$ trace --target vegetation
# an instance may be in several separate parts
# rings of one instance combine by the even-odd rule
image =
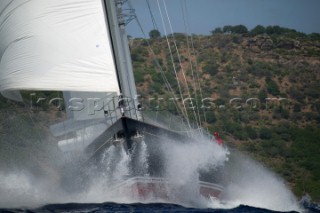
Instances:
[[[161,36],[161,34],[158,30],[154,29],[155,30],[151,30],[149,33],[149,37],[152,39],[160,38]]]
[[[187,35],[180,33],[174,33],[168,37],[173,46],[173,39],[178,46],[179,56],[176,49],[172,46],[173,59],[170,55],[164,37],[152,41],[152,49],[157,50],[156,57],[161,63],[161,68],[176,93],[178,93],[178,86],[172,66],[172,60],[175,66],[182,91],[186,96],[186,84],[182,74],[184,70],[193,97],[199,98],[199,90],[195,85],[201,85],[203,97],[212,98],[210,109],[201,116],[203,125],[211,131],[219,131],[221,135],[230,146],[240,149],[267,165],[285,178],[297,196],[301,196],[305,193],[309,193],[315,201],[320,201],[320,180],[319,176],[320,166],[320,151],[319,147],[320,131],[320,78],[319,74],[320,64],[320,33],[306,34],[278,26],[263,26],[259,25],[250,30],[242,25],[218,27],[211,31],[211,36],[197,36],[193,40],[194,52],[189,53]],[[147,54],[148,48],[137,40],[132,47],[132,53],[142,52],[143,59],[134,60],[134,68],[137,79],[139,93],[149,97],[171,97],[163,82],[159,67],[154,65],[154,59]],[[199,82],[193,79],[198,74]]]

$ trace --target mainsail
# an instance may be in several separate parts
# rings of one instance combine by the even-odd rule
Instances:
[[[111,124],[105,117],[104,105],[113,97],[120,94],[120,89],[109,30],[104,3],[100,0],[0,0],[0,91],[3,96],[18,101],[22,101],[19,90],[46,91],[62,91],[66,107],[67,119],[63,122],[52,125],[50,129],[55,136],[60,136],[73,132],[76,137],[63,139],[59,144],[84,142],[89,143]],[[68,107],[75,100],[84,107],[76,109]]]
[[[113,92],[119,94],[119,88],[112,51],[109,32],[104,13],[101,0],[1,0],[0,11],[0,90],[4,96],[14,99],[18,97],[14,91],[23,90],[78,91]]]

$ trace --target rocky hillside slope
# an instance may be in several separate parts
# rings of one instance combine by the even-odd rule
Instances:
[[[316,34],[307,35],[286,29],[281,33],[239,33],[215,31],[209,36],[194,35],[190,37],[180,33],[176,33],[167,37],[160,37],[149,39],[131,39],[131,47],[135,76],[139,92],[144,100],[161,100],[161,105],[172,96],[166,87],[163,79],[164,75],[176,94],[179,94],[179,85],[185,99],[190,96],[196,100],[200,109],[202,98],[210,98],[210,102],[205,102],[207,111],[200,110],[202,125],[212,131],[218,131],[230,147],[235,147],[250,154],[283,176],[298,196],[308,193],[316,200],[320,201],[320,80],[320,36]],[[193,113],[189,113],[192,122],[199,118],[193,117]],[[174,69],[180,82],[176,81]],[[149,102],[143,103],[148,107]]]

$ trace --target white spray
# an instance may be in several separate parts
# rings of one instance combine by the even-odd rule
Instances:
[[[245,156],[233,151],[230,160],[225,167],[226,169],[225,189],[220,201],[213,200],[209,206],[215,208],[233,208],[240,205],[244,205],[278,211],[302,211],[298,205],[295,197],[285,184],[281,178],[261,165]]]
[[[163,157],[165,160],[165,170],[163,176],[170,180],[171,188],[170,193],[173,198],[178,197],[180,204],[203,207],[202,199],[199,192],[198,183],[200,177],[200,173],[204,171],[211,171],[224,164],[228,158],[228,151],[210,140],[203,140],[192,143],[174,143],[167,141],[161,144],[161,149]]]
[[[246,205],[280,211],[300,210],[293,195],[287,188],[281,179],[257,163],[239,154],[231,154],[230,159],[226,166],[225,189],[223,193],[222,200],[207,200],[201,197],[196,188],[196,184],[199,179],[199,175],[201,171],[210,170],[217,168],[226,163],[229,154],[227,150],[211,141],[204,140],[191,143],[173,143],[164,141],[161,145],[159,151],[165,161],[164,176],[168,178],[172,183],[171,194],[172,198],[179,196],[182,203],[177,204],[207,208],[234,208],[241,204]],[[111,146],[106,150],[101,159],[104,166],[100,168],[99,175],[96,169],[90,176],[92,179],[90,184],[85,191],[81,192],[72,193],[64,191],[57,181],[52,181],[50,178],[44,181],[43,179],[34,177],[24,172],[15,172],[5,175],[0,173],[0,207],[17,207],[26,206],[35,207],[41,205],[50,203],[79,202],[108,202],[131,203],[137,201],[128,197],[118,197],[111,193],[112,187],[126,178],[132,171],[130,161],[136,160],[140,166],[139,171],[139,175],[149,175],[148,170],[149,166],[148,161],[149,155],[146,142],[140,142],[140,144],[134,146],[131,154],[126,152],[122,145]],[[155,202],[151,198],[149,202]],[[147,199],[142,202],[148,202]]]

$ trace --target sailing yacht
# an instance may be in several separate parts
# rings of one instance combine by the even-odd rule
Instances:
[[[125,146],[126,152],[130,152],[134,144],[145,140],[150,149],[164,140],[174,143],[192,143],[201,136],[207,138],[201,130],[196,134],[187,134],[173,131],[153,123],[148,123],[144,118],[138,98],[135,83],[122,8],[123,1],[117,0],[0,0],[0,93],[6,98],[17,101],[23,101],[19,91],[23,90],[38,91],[62,91],[65,104],[67,119],[50,127],[52,134],[59,139],[58,145],[63,150],[70,150],[78,148],[80,140],[84,146],[82,153],[90,162],[96,162],[110,146],[121,143]],[[144,177],[134,173],[123,182],[116,186],[113,190],[132,194],[132,196],[145,197],[151,194],[164,199],[168,198],[166,188],[170,186],[170,180],[161,176],[161,158],[155,151],[151,151],[149,158],[151,159],[149,175]],[[205,197],[218,197],[224,187],[210,180],[211,173],[203,174],[204,180],[199,181],[198,186],[199,194]]]

